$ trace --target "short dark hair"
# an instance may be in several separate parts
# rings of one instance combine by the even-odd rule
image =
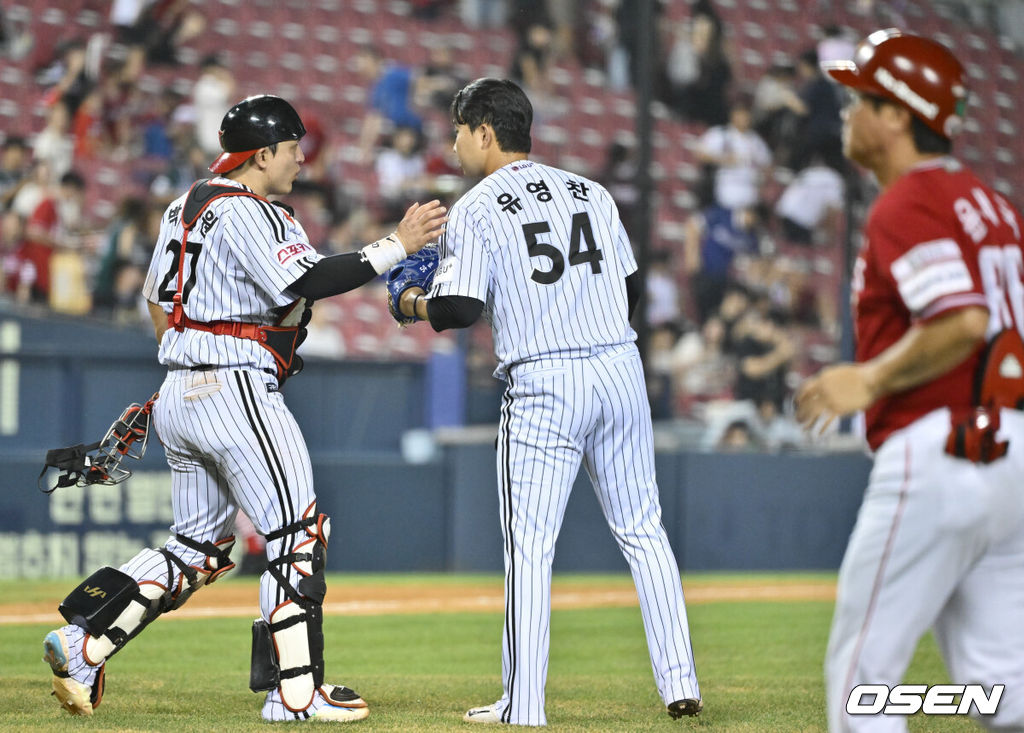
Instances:
[[[911,130],[916,149],[921,153],[951,154],[952,150],[952,140],[936,132],[915,115],[912,116]]]
[[[818,68],[819,62],[819,55],[816,48],[809,48],[800,54],[800,60],[811,67]]]
[[[383,54],[377,46],[371,43],[365,43],[358,48],[357,55],[363,55],[370,56],[377,60],[383,59]]]
[[[752,294],[749,288],[741,282],[734,280],[728,280],[723,290],[723,295],[729,295],[734,293],[748,299],[748,300],[752,298]]]
[[[86,185],[85,180],[81,174],[74,170],[69,170],[62,175],[59,180],[60,185],[74,188],[81,191],[85,191]]]
[[[200,63],[200,68],[205,69],[211,67],[215,67],[226,68],[224,63],[217,53],[210,53],[203,57]]]
[[[532,146],[530,131],[533,117],[532,105],[523,90],[509,79],[481,78],[472,82],[456,94],[451,104],[451,119],[455,125],[466,125],[473,131],[486,122],[494,129],[499,148],[503,152],[529,153]]]
[[[911,131],[916,150],[920,153],[931,153],[947,155],[952,152],[952,143],[951,139],[939,134],[933,130],[916,115],[908,109],[911,120]],[[885,97],[868,93],[861,93],[865,100],[869,101],[876,110],[883,104],[888,104],[904,108],[903,106]]]

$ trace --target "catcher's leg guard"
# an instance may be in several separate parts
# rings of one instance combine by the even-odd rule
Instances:
[[[295,712],[306,710],[313,702],[316,691],[324,687],[324,649],[322,605],[326,590],[324,572],[329,531],[329,520],[326,515],[315,513],[315,501],[305,512],[303,519],[268,534],[268,543],[294,535],[293,550],[269,561],[267,573],[287,598],[271,610],[268,618],[254,621],[250,688],[254,691],[267,691],[278,688],[283,703],[288,710]],[[357,695],[351,707],[366,706]],[[324,697],[333,697],[328,690]],[[294,584],[289,578],[298,578]]]
[[[60,605],[59,610],[69,623],[82,627],[87,633],[82,649],[83,658],[90,666],[100,666],[161,614],[180,607],[192,593],[234,567],[228,556],[234,541],[233,536],[217,542],[199,543],[178,534],[177,542],[198,551],[208,553],[202,567],[189,566],[167,548],[143,550],[131,563],[138,565],[148,565],[159,569],[150,577],[146,574],[139,580],[124,572],[110,567],[101,568],[76,588]]]

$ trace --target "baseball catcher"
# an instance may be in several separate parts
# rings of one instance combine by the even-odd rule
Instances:
[[[174,522],[163,546],[143,549],[119,566],[96,569],[59,606],[68,623],[44,636],[44,658],[53,674],[53,691],[64,709],[75,715],[92,715],[102,696],[105,663],[148,625],[188,601],[191,595],[232,569],[233,523],[240,509],[266,539],[267,568],[259,580],[259,618],[252,625],[250,689],[264,694],[260,716],[267,721],[353,722],[369,716],[368,704],[351,687],[326,683],[323,608],[330,521],[318,508],[311,461],[301,430],[281,396],[282,385],[303,366],[296,350],[301,343],[313,301],[350,291],[376,278],[442,234],[445,208],[437,201],[411,205],[393,233],[354,252],[325,256],[318,253],[295,215],[269,198],[289,194],[305,159],[300,143],[306,131],[299,114],[285,99],[258,94],[240,101],[224,116],[219,133],[223,153],[209,166],[214,178],[197,181],[165,210],[143,290],[166,375],[150,411],[170,470]],[[138,418],[144,407],[123,416],[123,425],[97,446],[77,446],[47,457],[47,463],[66,471],[62,484],[118,480],[121,460],[140,444]]]

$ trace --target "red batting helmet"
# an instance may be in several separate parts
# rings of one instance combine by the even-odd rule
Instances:
[[[833,79],[856,90],[886,98],[906,108],[939,135],[950,139],[961,130],[966,102],[965,70],[949,49],[937,42],[890,28],[873,32],[857,46],[853,60],[828,62],[822,66]]]

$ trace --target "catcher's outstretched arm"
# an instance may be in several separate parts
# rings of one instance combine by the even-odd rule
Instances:
[[[379,274],[373,265],[358,252],[328,256],[318,261],[287,289],[298,296],[315,300],[347,292],[368,282]]]
[[[436,200],[422,205],[416,203],[410,206],[394,233],[364,247],[359,252],[329,256],[318,261],[289,287],[289,291],[299,296],[315,300],[347,292],[368,282],[379,274],[383,274],[410,255],[422,249],[425,244],[436,239],[443,233],[446,208]]]

